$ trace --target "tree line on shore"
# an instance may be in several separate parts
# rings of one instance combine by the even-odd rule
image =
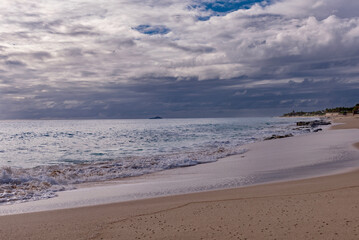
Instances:
[[[331,108],[327,108],[324,110],[323,110],[308,112],[301,111],[297,112],[293,110],[292,112],[283,114],[283,117],[306,116],[323,116],[327,114],[325,113],[336,113],[345,115],[349,113],[355,114],[359,114],[359,103],[352,107],[341,107]]]

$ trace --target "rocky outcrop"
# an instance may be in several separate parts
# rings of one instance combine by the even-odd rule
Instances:
[[[270,137],[264,138],[264,140],[268,140],[277,139],[291,137],[294,135],[292,134],[288,134],[284,135],[273,135]]]
[[[331,122],[323,120],[315,120],[313,121],[303,121],[297,122],[297,126],[305,127],[309,127],[313,128],[317,127],[321,125],[330,125],[331,123]]]
[[[163,118],[159,116],[155,116],[155,117],[148,118],[151,119],[161,119]]]

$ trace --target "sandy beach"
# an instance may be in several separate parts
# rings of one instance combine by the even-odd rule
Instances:
[[[247,187],[148,199],[103,205],[60,210],[5,216],[0,217],[0,239],[359,239],[359,170],[347,173],[294,181],[266,184]],[[333,120],[342,124],[334,126],[330,130],[359,128],[359,117],[341,117]],[[358,143],[352,143],[358,147]]]

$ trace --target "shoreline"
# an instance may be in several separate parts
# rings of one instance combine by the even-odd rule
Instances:
[[[359,153],[352,146],[352,142],[358,138],[359,130],[355,132],[350,130],[328,131],[318,133],[301,135],[296,137],[257,142],[245,146],[247,151],[239,155],[233,155],[211,163],[202,164],[185,168],[177,168],[132,178],[123,179],[116,181],[80,186],[74,190],[58,192],[58,196],[54,198],[0,206],[0,215],[9,215],[90,206],[167,196],[234,188],[255,185],[272,182],[280,182],[334,174],[344,172],[359,167]]]
[[[359,169],[351,172],[307,179],[263,184],[252,186],[155,198],[93,206],[6,216],[0,217],[0,235],[8,239],[20,239],[31,235],[29,239],[116,239],[119,235],[125,239],[134,239],[138,237],[142,239],[198,239],[217,239],[266,238],[292,238],[300,233],[304,233],[303,238],[307,236],[324,239],[337,236],[342,239],[355,239],[359,231],[357,225],[359,218],[354,209],[359,208]],[[344,125],[334,125],[333,129],[353,128],[353,122]],[[348,121],[343,119],[334,119],[334,121]],[[355,128],[358,119],[354,119]],[[326,231],[326,226],[330,226],[330,230]],[[355,197],[348,198],[348,194]],[[317,205],[318,209],[312,207]]]

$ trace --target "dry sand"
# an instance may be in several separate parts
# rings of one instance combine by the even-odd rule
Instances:
[[[359,115],[355,115],[353,116],[341,116],[333,117],[332,120],[334,123],[338,123],[338,125],[335,125],[330,128],[330,129],[335,130],[344,129],[348,129],[359,128]],[[355,147],[359,149],[359,142],[358,142],[354,144]]]
[[[348,173],[302,180],[254,186],[250,187],[174,196],[97,206],[0,217],[0,239],[140,239],[359,239],[359,170]],[[359,118],[346,118],[334,120],[348,123],[348,125],[341,125],[340,128],[359,128]]]
[[[355,115],[353,116],[339,116],[333,117],[331,118],[334,123],[340,123],[340,124],[332,126],[331,129],[335,130],[338,129],[347,129],[358,128],[359,122],[359,115]]]

